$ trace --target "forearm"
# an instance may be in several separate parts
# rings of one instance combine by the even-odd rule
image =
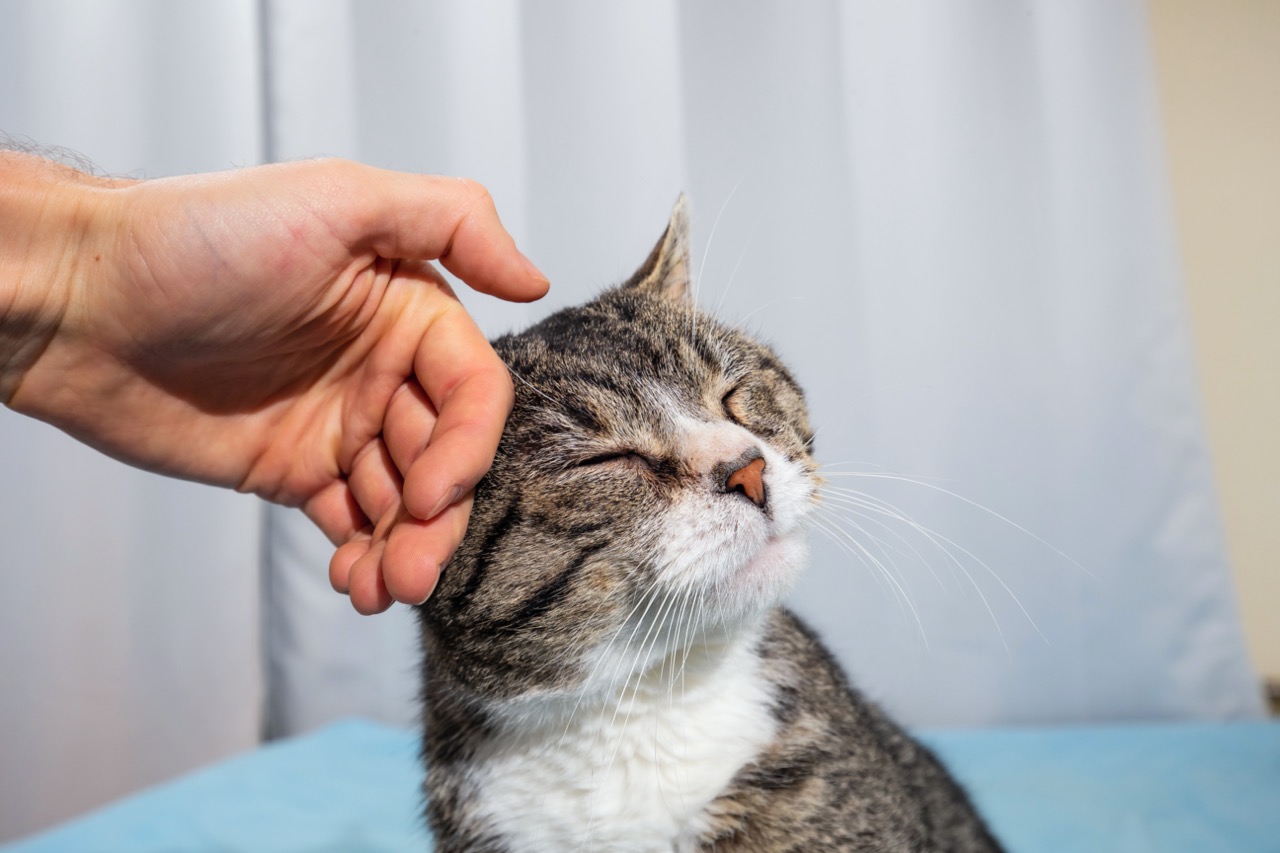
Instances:
[[[65,315],[73,285],[85,265],[93,262],[94,207],[91,197],[97,179],[40,157],[0,150],[0,402],[9,404],[26,374],[51,341]]]

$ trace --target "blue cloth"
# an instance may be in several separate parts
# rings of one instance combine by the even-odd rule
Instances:
[[[921,735],[965,784],[996,835],[1015,853],[1268,853],[1280,852],[1280,724],[1261,721],[1217,724],[1173,724],[1061,729],[956,731]]]
[[[1014,853],[1087,851],[1091,853],[1280,852],[1280,724],[1257,723],[1145,725],[1096,728],[930,732],[922,735],[968,787],[996,833]],[[429,851],[430,843],[423,826],[416,736],[406,731],[353,720],[257,750],[136,795],[30,839],[0,847],[0,853],[242,851],[258,853],[293,851]]]

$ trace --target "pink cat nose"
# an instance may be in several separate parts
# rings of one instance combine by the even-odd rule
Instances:
[[[725,493],[740,492],[753,502],[757,507],[763,507],[766,501],[766,491],[763,479],[763,474],[765,467],[765,460],[761,457],[757,457],[729,474],[724,484]]]

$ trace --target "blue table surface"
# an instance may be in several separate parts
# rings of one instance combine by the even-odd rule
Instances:
[[[1160,853],[1280,851],[1280,724],[1265,721],[1213,724],[1174,724],[1044,729],[996,729],[920,733],[965,784],[1009,851],[1125,851]],[[0,853],[50,853],[54,851],[247,851],[418,851],[431,849],[422,819],[417,737],[411,732],[363,721],[347,721],[239,756],[130,797],[41,834],[0,847]]]

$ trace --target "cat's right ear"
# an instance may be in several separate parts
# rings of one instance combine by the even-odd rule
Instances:
[[[635,290],[648,293],[669,301],[676,302],[688,299],[690,295],[689,207],[687,196],[682,193],[677,200],[665,231],[646,260],[633,276],[622,286],[622,290]]]

